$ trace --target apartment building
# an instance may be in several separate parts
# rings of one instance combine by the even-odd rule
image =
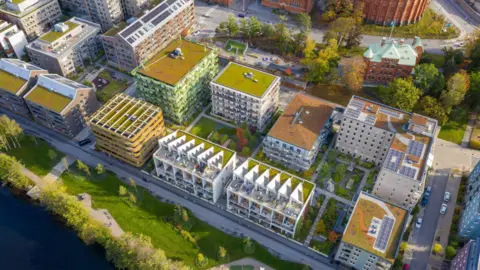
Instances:
[[[234,62],[230,62],[213,80],[210,84],[212,99],[212,114],[230,121],[237,123],[245,123],[258,129],[263,130],[278,109],[279,99],[280,77],[255,69]]]
[[[353,211],[347,224],[337,252],[334,259],[349,268],[361,270],[390,270],[396,257],[397,257],[403,234],[406,228],[409,211],[402,207],[387,202],[381,199],[367,193],[361,192],[357,200]]]
[[[468,186],[466,190],[465,201],[465,207],[460,221],[459,228],[459,235],[464,238],[473,239],[480,237],[480,162],[476,164],[476,165],[470,174],[468,181]]]
[[[218,56],[216,48],[209,48],[193,42],[185,40],[177,39],[171,43],[164,49],[148,61],[133,71],[135,78],[137,92],[138,96],[150,102],[159,106],[163,109],[165,117],[179,124],[181,124],[188,120],[196,111],[200,110],[205,105],[209,103],[210,95],[209,83],[218,72]]]
[[[415,37],[412,45],[404,43],[403,39],[398,41],[391,39],[387,40],[385,37],[378,43],[370,45],[366,52],[364,54],[364,59],[366,68],[364,74],[364,80],[368,82],[379,83],[386,84],[396,78],[408,78],[412,74],[415,67],[419,62],[424,50],[420,37]]]
[[[464,245],[451,262],[450,266],[450,270],[480,270],[480,236],[475,239],[471,239]]]
[[[404,207],[414,207],[423,193],[427,171],[433,162],[432,146],[434,142],[435,131],[438,125],[436,120],[416,114],[409,113],[353,95],[344,113],[340,131],[337,138],[335,147],[343,153],[349,154],[368,162],[373,162],[378,166],[382,166],[372,192],[381,198]]]
[[[89,118],[89,122],[93,133],[96,139],[96,149],[101,151],[133,166],[140,167],[144,165],[152,156],[157,147],[157,142],[158,138],[165,136],[165,129],[163,119],[162,110],[157,106],[124,94],[117,94]]]
[[[184,32],[189,30],[195,21],[194,0],[166,0],[133,22],[129,24],[122,23],[115,26],[102,35],[102,39],[108,64],[116,67],[122,70],[131,71],[148,59],[164,48],[171,42],[177,38]]]
[[[46,33],[36,40],[27,45],[26,49],[30,58],[33,63],[54,73],[64,76],[70,76],[75,74],[80,70],[85,69],[86,63],[91,62],[97,57],[101,45],[99,41],[98,34],[101,30],[99,25],[83,19],[74,17],[63,23],[56,24],[52,30]]]
[[[29,117],[30,113],[26,104],[22,96],[27,93],[36,83],[38,75],[48,73],[48,71],[17,59],[12,59],[4,58],[0,60],[0,106],[25,117]]]
[[[103,31],[106,31],[112,27],[116,24],[124,20],[125,18],[122,5],[121,0],[59,0],[60,4],[64,9],[68,10],[73,11],[77,14],[82,15],[87,18],[91,21],[100,25]]]
[[[227,210],[232,213],[276,232],[290,237],[294,236],[299,222],[303,217],[312,201],[315,188],[315,184],[306,180],[297,177],[273,167],[250,158],[248,158],[243,164],[236,168],[233,174],[233,179],[227,189]]]
[[[416,22],[422,18],[427,5],[430,2],[427,0],[355,0],[353,5],[357,6],[361,1],[363,4],[364,21],[368,23],[384,25],[389,25],[393,23],[396,25],[405,25]]]
[[[159,140],[159,148],[153,156],[156,174],[159,179],[211,203],[216,203],[222,194],[226,185],[231,179],[233,171],[236,166],[236,153],[233,151],[204,139],[180,130],[177,130],[164,137]]]
[[[0,49],[4,55],[10,58],[16,58],[21,59],[26,53],[25,47],[28,43],[25,35],[23,31],[19,29],[16,25],[0,20]]]
[[[264,6],[276,9],[280,9],[293,13],[302,13],[309,14],[312,10],[314,6],[315,2],[314,0],[297,0],[293,1],[285,0],[261,0],[261,4]]]
[[[126,18],[136,17],[140,15],[143,11],[147,10],[149,7],[155,3],[159,3],[157,1],[153,0],[121,0],[124,12]]]
[[[293,170],[304,171],[308,170],[314,162],[319,151],[326,142],[327,137],[331,130],[334,113],[334,105],[303,94],[297,94],[288,105],[284,112],[270,130],[263,142],[263,152],[268,158],[284,165]]]
[[[62,14],[59,4],[57,0],[28,0],[14,1],[7,0],[5,4],[0,5],[0,19],[16,25],[22,30],[23,30],[28,40],[31,41],[50,30],[53,25],[59,21]]]
[[[100,103],[96,100],[95,92],[89,87],[55,74],[38,75],[37,83],[24,97],[24,98],[36,122],[68,137],[73,138],[87,126],[88,117],[100,107]]]

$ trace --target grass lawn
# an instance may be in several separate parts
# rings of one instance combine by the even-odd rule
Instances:
[[[225,45],[225,50],[226,50],[231,53],[236,55],[238,54],[242,55],[245,54],[247,48],[246,44],[243,43],[238,41],[232,40],[228,40]]]
[[[462,108],[458,108],[450,113],[448,122],[442,126],[440,131],[438,135],[438,138],[446,140],[457,144],[461,144],[463,139],[468,120],[468,113],[467,109]]]
[[[276,269],[302,269],[302,265],[280,260],[271,254],[255,241],[255,252],[252,256],[243,252],[243,239],[230,236],[219,230],[195,218],[190,211],[190,219],[194,220],[194,226],[189,232],[196,240],[197,246],[185,240],[174,227],[172,222],[174,211],[174,205],[163,203],[159,201],[144,188],[138,187],[138,195],[132,187],[127,187],[132,193],[137,194],[137,206],[130,207],[118,196],[119,186],[124,184],[112,172],[107,172],[103,175],[97,176],[91,167],[92,177],[88,177],[84,174],[76,173],[74,169],[63,174],[61,178],[69,193],[74,194],[86,192],[92,196],[94,208],[106,208],[121,226],[123,230],[135,233],[141,233],[150,237],[154,246],[163,249],[169,258],[183,261],[187,265],[194,267],[194,259],[200,251],[208,258],[208,264],[204,268],[210,268],[220,263],[217,259],[217,251],[219,246],[226,247],[231,261],[246,257],[253,257]]]
[[[101,102],[104,103],[110,99],[116,94],[124,92],[128,87],[128,83],[126,83],[122,81],[117,79],[113,79],[108,71],[104,70],[97,77],[102,78],[109,81],[109,82],[103,89],[96,92],[97,99]]]
[[[399,37],[404,38],[406,37],[411,38],[415,36],[419,36],[424,39],[430,38],[439,39],[448,39],[455,38],[459,36],[460,32],[455,26],[451,25],[446,32],[443,32],[442,29],[445,24],[444,17],[440,15],[435,14],[432,10],[428,9],[425,12],[423,17],[416,23],[411,24],[404,26],[395,26],[393,32],[392,37]],[[362,33],[365,34],[381,36],[389,36],[391,31],[391,27],[386,26],[382,26],[370,24],[364,24],[362,27]]]
[[[41,139],[30,136],[24,136],[20,141],[21,148],[13,148],[6,152],[8,155],[13,156],[18,160],[28,169],[39,176],[43,176],[47,175],[56,164],[64,157],[63,153],[57,151],[51,147],[44,141]],[[49,158],[47,154],[49,150],[53,150],[57,155],[53,160]]]
[[[226,126],[218,122],[205,117],[202,117],[192,128],[189,132],[193,134],[206,139],[211,132],[216,130],[223,135],[225,134],[230,136],[235,134],[235,129]]]
[[[335,194],[348,200],[351,200],[352,198],[352,192],[351,192],[344,188],[340,186],[336,186],[335,189]]]
[[[347,106],[353,94],[363,97],[376,101],[381,101],[374,96],[377,90],[377,87],[364,87],[361,91],[354,93],[347,91],[343,87],[339,85],[334,85],[320,84],[312,87],[308,87],[306,90],[307,93],[313,96],[335,103],[345,106]]]
[[[444,66],[445,60],[445,56],[442,54],[431,54],[426,52],[422,54],[422,60],[425,61],[425,60],[435,65],[435,67],[440,68],[441,68]]]
[[[311,240],[310,245],[311,248],[324,254],[329,255],[332,249],[333,249],[334,243],[330,242],[327,239],[325,242],[321,242],[316,240]]]

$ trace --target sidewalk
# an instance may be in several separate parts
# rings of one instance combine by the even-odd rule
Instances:
[[[321,207],[312,225],[308,235],[304,243],[304,246],[309,247],[311,241],[314,235],[314,233],[317,227],[318,222],[321,220],[321,217],[326,209],[328,202],[331,198],[330,194],[329,196],[328,194],[323,202]]]
[[[52,170],[43,178],[46,180],[52,181],[56,181],[61,175],[64,171],[68,169],[76,160],[74,157],[68,155],[64,157],[65,160],[65,161],[63,159],[56,165],[52,168]],[[68,167],[65,167],[65,162],[66,160]]]
[[[476,113],[472,113],[469,118],[462,142],[461,146],[464,148],[468,148],[468,147],[473,130],[475,124],[476,118]]]
[[[225,264],[215,267],[209,269],[212,270],[229,270],[231,266],[251,266],[256,270],[264,269],[265,270],[275,270],[263,263],[251,258],[244,258],[242,259]]]

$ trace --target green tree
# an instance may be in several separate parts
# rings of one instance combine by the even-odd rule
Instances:
[[[126,188],[124,186],[120,185],[119,188],[119,196],[124,197],[128,194],[128,192]]]
[[[1,148],[6,148],[7,150],[11,148],[9,140],[10,139],[14,148],[20,147],[20,145],[18,139],[22,134],[23,136],[23,131],[16,121],[11,119],[5,115],[1,115],[3,116],[0,116],[0,135],[2,143],[0,144]]]
[[[316,228],[316,233],[320,235],[325,235],[326,233],[326,226],[323,220],[320,220],[317,225]]]
[[[0,152],[0,179],[14,187],[19,188],[25,188],[30,185],[30,181],[22,172],[22,165],[14,158]]]
[[[363,86],[365,66],[365,61],[361,58],[355,58],[350,65],[346,65],[343,72],[342,77],[342,81],[344,85],[348,90],[353,92],[357,92],[361,90]]]
[[[249,147],[244,146],[242,149],[241,153],[243,154],[241,155],[248,156],[249,156],[251,152],[251,151]]]
[[[137,186],[135,180],[134,182],[133,178],[129,178],[129,185],[134,188],[137,194],[138,194]]]
[[[480,71],[470,72],[470,87],[467,93],[467,99],[469,103],[471,108],[476,111],[480,110]]]
[[[80,229],[79,233],[79,237],[88,245],[89,245],[97,243],[103,243],[106,238],[108,237],[109,233],[108,229],[97,221],[92,219],[89,219]]]
[[[82,162],[83,161],[77,160],[77,169],[90,176],[90,172],[89,167]]]
[[[227,254],[227,250],[222,246],[219,246],[219,248],[217,254],[218,258],[221,260],[227,259],[226,258]]]
[[[443,248],[441,244],[437,243],[435,243],[432,250],[433,250],[433,252],[437,254],[441,254],[443,252]]]
[[[330,23],[328,29],[323,38],[323,41],[326,42],[333,38],[337,40],[338,45],[341,46],[344,41],[347,37],[355,24],[355,19],[350,17],[343,17],[336,19],[334,22]]]
[[[85,80],[81,83],[84,85],[89,87],[93,87],[93,85],[90,81],[86,80]]]
[[[248,254],[253,254],[255,251],[255,246],[250,237],[246,237],[243,241],[243,244],[244,252]]]
[[[433,64],[421,64],[416,66],[414,70],[414,77],[413,82],[416,87],[423,91],[424,94],[429,94],[437,97],[439,93],[443,90],[445,82],[443,76]]]
[[[446,247],[445,251],[445,255],[448,260],[450,260],[454,258],[456,254],[457,253],[455,248],[449,245],[449,246]]]
[[[320,172],[320,176],[323,177],[325,177],[329,175],[330,171],[330,165],[329,167],[328,163],[324,163],[321,168]]]
[[[132,193],[130,191],[128,194],[128,199],[131,204],[136,204],[137,200],[136,196]]]
[[[269,24],[267,23],[262,25],[262,34],[265,38],[269,38],[273,37],[275,33],[275,29],[272,24]]]
[[[419,99],[421,95],[421,90],[415,87],[411,80],[397,78],[390,83],[388,87],[380,87],[380,94],[383,100],[387,105],[398,108],[402,110],[410,112]]]
[[[456,65],[463,63],[465,57],[462,51],[463,50],[455,49],[452,47],[445,47],[441,49],[444,53],[445,59],[453,59]]]
[[[57,154],[54,150],[50,149],[47,151],[47,156],[48,156],[50,160],[52,160],[56,159],[57,155]]]
[[[234,15],[233,14],[229,14],[226,24],[226,30],[228,34],[230,37],[235,36],[236,36],[239,31],[240,28]]]
[[[305,44],[303,51],[303,55],[305,60],[308,61],[312,60],[316,58],[316,44],[315,40],[312,39],[310,35],[306,37]]]
[[[428,116],[432,118],[437,119],[440,125],[441,125],[445,124],[448,120],[447,112],[446,111],[442,104],[436,99],[430,96],[423,96],[417,103],[414,108],[414,112],[415,112],[422,115]]]
[[[105,170],[104,171],[104,167],[103,165],[99,163],[98,165],[97,163],[96,169],[96,173],[100,175],[101,174],[103,174]]]
[[[304,13],[298,13],[295,18],[299,27],[299,31],[305,33],[310,33],[312,24],[311,22],[311,18],[308,14]]]
[[[318,57],[312,60],[304,59],[302,62],[307,66],[308,70],[306,77],[309,82],[318,83],[324,81],[329,73],[333,70],[338,66],[338,62],[340,58],[338,52],[338,48],[336,39],[330,39],[325,49],[323,49],[319,52]]]
[[[240,20],[240,24],[239,29],[242,34],[249,39],[260,36],[260,35],[262,31],[262,23],[255,17],[252,17],[248,18],[244,18]]]
[[[450,112],[451,108],[460,104],[464,100],[466,92],[469,87],[469,77],[467,73],[463,71],[460,71],[448,79],[446,87],[446,90],[442,92],[440,98],[443,105],[444,105],[448,112]]]
[[[288,51],[289,44],[291,40],[291,33],[289,29],[287,28],[286,24],[286,20],[287,20],[285,16],[280,16],[280,22],[274,25],[275,32],[275,36],[276,42],[281,54],[283,55],[287,53]]]
[[[343,164],[344,163],[339,163],[336,167],[333,176],[333,180],[338,183],[344,178],[347,170],[347,165]]]
[[[202,253],[198,253],[195,259],[195,264],[199,267],[203,267],[207,264],[207,260],[206,259]]]
[[[214,131],[210,139],[215,142],[219,142],[220,138],[220,134],[216,131]]]

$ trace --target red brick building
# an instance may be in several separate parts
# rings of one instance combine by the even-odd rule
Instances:
[[[380,43],[370,45],[368,49],[364,54],[364,59],[366,64],[366,68],[364,80],[366,82],[381,83],[387,83],[396,78],[406,78],[411,75],[413,70],[420,60],[421,57],[424,50],[420,37],[415,37],[411,45],[406,43],[402,40],[398,41],[394,40],[388,40],[384,37]]]
[[[261,1],[262,5],[272,8],[282,9],[293,13],[310,13],[313,7],[315,2],[312,0],[263,0]]]
[[[354,0],[356,6],[361,2],[364,2],[364,18],[367,23],[371,23],[384,25],[388,25],[394,20],[396,25],[404,25],[417,22],[423,15],[429,0]]]

